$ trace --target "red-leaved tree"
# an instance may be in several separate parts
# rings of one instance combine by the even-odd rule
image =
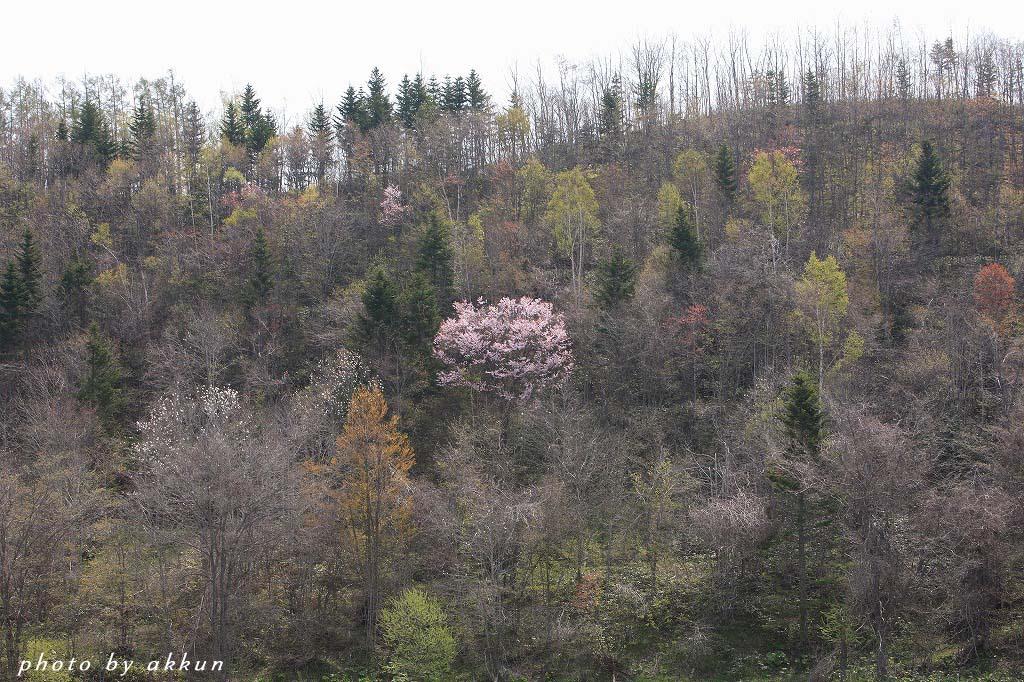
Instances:
[[[992,263],[981,268],[976,275],[974,281],[974,299],[979,312],[989,320],[1001,325],[1012,311],[1015,297],[1015,280],[1002,264]]]

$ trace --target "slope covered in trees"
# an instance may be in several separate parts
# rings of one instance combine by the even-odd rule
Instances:
[[[368,673],[384,679],[785,679],[795,672],[818,679],[1016,677],[1023,668],[1024,334],[1015,284],[1024,267],[1024,46],[992,37],[911,47],[891,35],[866,53],[853,31],[758,51],[744,43],[639,43],[615,71],[600,62],[517,82],[508,100],[489,94],[475,70],[456,76],[370,74],[369,79],[287,121],[250,85],[207,117],[171,77],[127,85],[106,77],[53,88],[22,80],[0,91],[0,622],[7,676],[30,654],[163,658],[168,651],[224,660],[233,679],[334,679]]]

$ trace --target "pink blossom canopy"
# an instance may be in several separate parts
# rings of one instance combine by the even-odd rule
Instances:
[[[518,299],[502,298],[497,304],[488,304],[481,298],[476,304],[466,301],[454,303],[456,317],[443,321],[434,342],[434,354],[446,368],[439,375],[439,383],[448,386],[465,386],[479,392],[491,393],[508,400],[527,401],[544,387],[562,385],[573,370],[573,356],[563,316],[552,312],[552,304],[541,300],[523,297]]]

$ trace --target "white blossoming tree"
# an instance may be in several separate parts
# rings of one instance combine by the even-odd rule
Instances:
[[[134,497],[152,531],[166,543],[179,548],[205,584],[205,592],[199,597],[209,630],[211,654],[219,660],[229,660],[234,601],[256,567],[286,533],[288,520],[294,518],[295,469],[281,438],[240,401],[238,393],[229,388],[206,387],[193,394],[173,393],[158,401],[146,421],[139,424],[140,439],[134,453],[138,461]]]

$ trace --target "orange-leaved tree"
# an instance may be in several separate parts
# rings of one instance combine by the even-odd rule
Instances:
[[[408,473],[414,462],[414,454],[406,435],[399,430],[396,416],[388,416],[388,407],[380,387],[360,387],[354,392],[343,431],[337,440],[337,455],[335,464],[342,476],[343,482],[338,499],[347,537],[352,543],[364,584],[365,629],[367,646],[373,648],[382,574],[387,560],[403,537],[411,509],[411,494]]]
[[[998,328],[1002,326],[1013,311],[1015,295],[1015,281],[1003,265],[996,263],[992,263],[981,268],[976,275],[974,281],[974,296],[977,307],[981,314]]]

